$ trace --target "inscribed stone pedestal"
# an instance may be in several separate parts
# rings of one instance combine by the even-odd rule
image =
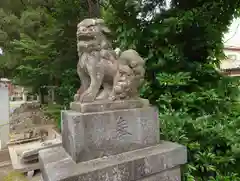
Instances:
[[[63,117],[62,129],[63,141],[63,146],[76,162],[89,160],[98,157],[111,155],[145,147],[155,145],[159,142],[159,127],[158,112],[156,108],[150,107],[145,107],[143,108],[131,109],[108,111],[93,113],[83,113],[72,111],[65,111],[62,113]]]

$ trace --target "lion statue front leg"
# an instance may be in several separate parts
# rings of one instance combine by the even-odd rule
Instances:
[[[81,61],[80,59],[77,66],[77,73],[81,81],[81,85],[74,97],[74,101],[80,101],[80,98],[83,93],[87,90],[90,85],[91,80],[90,79],[89,75],[84,71],[84,68],[82,68]]]
[[[86,66],[90,79],[90,84],[88,88],[80,95],[80,97],[79,101],[82,102],[93,102],[96,98],[100,91],[101,86],[103,81],[104,73],[104,67],[100,62],[96,65],[95,61],[94,63],[90,61],[89,61]]]

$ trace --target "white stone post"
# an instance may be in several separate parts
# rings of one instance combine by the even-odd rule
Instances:
[[[25,102],[27,102],[27,98],[28,92],[24,91],[22,94],[22,100]]]
[[[40,97],[41,96],[37,95],[37,102],[40,102]]]
[[[0,150],[6,148],[9,140],[9,109],[9,92],[7,84],[1,83],[0,84],[0,118]]]

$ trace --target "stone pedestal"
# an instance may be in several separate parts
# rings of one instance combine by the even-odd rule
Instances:
[[[43,150],[40,153],[40,161],[43,165],[42,174],[44,181],[181,181],[180,169],[180,165],[186,163],[186,150],[184,146],[169,142],[162,142],[161,144],[140,149],[106,157],[95,159],[85,162],[75,163],[62,147]]]
[[[88,113],[83,113],[71,111],[66,111],[62,112],[63,119],[62,126],[63,146],[68,154],[72,157],[75,162],[90,160],[99,157],[112,155],[157,144],[159,141],[159,128],[158,113],[156,109],[151,107],[144,108],[130,109]]]
[[[91,105],[87,105],[83,110],[83,105],[77,106],[77,103],[72,104],[75,111],[69,110],[62,112],[62,147],[48,149],[40,151],[39,155],[42,168],[43,181],[167,181],[181,181],[180,166],[186,162],[187,156],[186,148],[175,143],[160,141],[158,113],[157,109],[152,107],[147,104],[143,104],[142,107],[134,106],[127,109],[120,108],[118,109],[109,109],[109,105],[114,105],[115,108],[120,107],[116,101],[114,104],[105,105],[100,109],[97,108],[96,103],[92,106],[96,112],[90,112]],[[131,105],[125,101],[124,105]],[[76,111],[80,107],[82,108],[78,111]]]

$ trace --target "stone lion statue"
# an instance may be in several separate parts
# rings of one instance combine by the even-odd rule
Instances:
[[[131,49],[122,52],[118,48],[116,52],[113,50],[111,42],[107,38],[110,33],[110,31],[102,19],[85,19],[77,25],[77,48],[79,59],[77,67],[77,71],[81,81],[81,86],[76,95],[75,96],[75,101],[86,102],[92,102],[96,100],[110,100],[133,99],[138,97],[138,89],[144,77],[145,71],[144,66],[145,62],[139,55],[137,52]]]

